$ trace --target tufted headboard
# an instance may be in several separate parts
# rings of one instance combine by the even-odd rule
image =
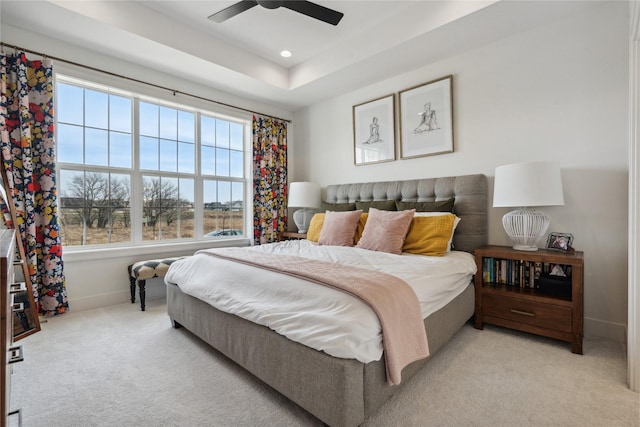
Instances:
[[[472,253],[476,248],[488,244],[488,186],[486,176],[481,174],[471,175],[420,179],[414,180],[328,185],[326,189],[326,201],[330,203],[343,203],[359,201],[368,201],[391,200],[426,202],[455,198],[454,211],[461,220],[455,232],[453,243],[455,249]]]

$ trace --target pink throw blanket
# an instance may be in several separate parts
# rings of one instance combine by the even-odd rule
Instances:
[[[307,280],[345,292],[368,304],[378,316],[382,329],[384,353],[388,385],[400,385],[402,369],[414,361],[427,357],[429,353],[427,339],[419,303],[414,291],[407,283],[395,276],[380,272],[293,256],[278,255],[239,250],[204,250],[198,252],[267,269]]]

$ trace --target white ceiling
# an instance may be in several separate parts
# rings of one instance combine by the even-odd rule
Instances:
[[[336,27],[284,8],[272,10],[257,6],[219,25],[206,17],[236,2],[210,0],[188,1],[2,1],[0,7],[2,27],[11,26],[21,28],[149,67],[167,71],[217,89],[293,111],[339,94],[380,81],[578,11],[596,3],[592,1],[519,1],[504,0],[446,1],[332,1],[320,0],[315,2],[346,15]],[[278,56],[284,48],[294,53],[288,60]]]

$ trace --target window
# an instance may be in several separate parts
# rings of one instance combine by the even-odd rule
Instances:
[[[107,87],[85,84],[58,75],[56,86],[57,114],[57,136],[59,180],[58,184],[62,239],[65,246],[120,244],[135,244],[206,238],[222,238],[230,236],[244,236],[245,212],[245,122],[232,120],[186,106],[172,105]]]

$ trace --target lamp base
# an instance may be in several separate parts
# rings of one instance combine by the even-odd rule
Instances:
[[[546,233],[550,221],[548,216],[542,212],[526,208],[521,208],[510,212],[504,215],[502,219],[504,229],[506,233],[512,241],[514,250],[533,251],[537,251],[538,248],[536,244],[541,237]]]
[[[536,246],[529,246],[523,245],[515,244],[512,246],[514,250],[529,251],[537,251],[539,248]]]
[[[303,209],[296,210],[293,215],[294,222],[298,229],[298,233],[306,233],[314,213],[314,211],[306,208],[301,208]]]

